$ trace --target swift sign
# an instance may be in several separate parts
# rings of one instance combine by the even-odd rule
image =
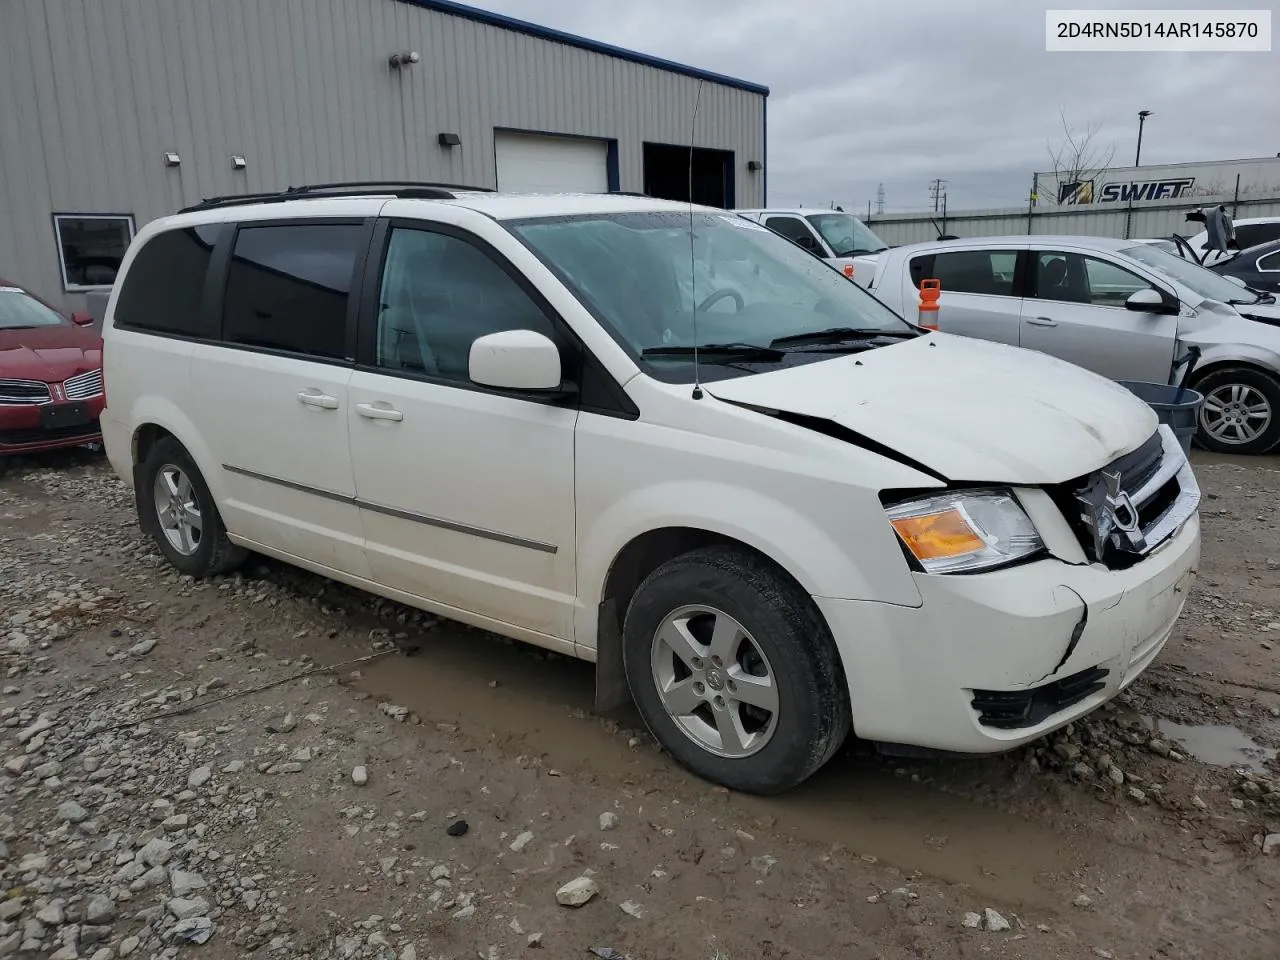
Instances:
[[[1163,180],[1133,181],[1122,183],[1108,183],[1103,186],[1098,195],[1098,202],[1121,202],[1147,200],[1172,199],[1184,196],[1194,186],[1195,178],[1190,177]]]
[[[1188,195],[1195,183],[1195,177],[1179,177],[1166,179],[1140,180],[1106,183],[1097,188],[1092,180],[1063,183],[1059,185],[1059,204],[1116,203],[1180,198]]]

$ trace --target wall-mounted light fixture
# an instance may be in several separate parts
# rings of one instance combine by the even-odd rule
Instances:
[[[449,148],[461,145],[461,140],[459,134],[447,132],[443,132],[438,134],[438,142],[440,146]]]
[[[164,155],[164,162],[167,167],[176,167],[180,165],[181,159],[178,153],[171,151],[166,151]]]
[[[247,164],[245,157],[240,155],[232,155],[231,160],[233,170],[242,170],[246,168]]]
[[[751,172],[757,172],[763,169],[763,163],[758,160],[750,160],[747,165],[748,170]]]
[[[410,52],[397,53],[390,56],[389,60],[389,64],[392,69],[399,69],[419,63],[421,58],[417,51],[408,51]]]

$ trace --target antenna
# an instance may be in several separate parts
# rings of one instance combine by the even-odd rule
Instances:
[[[699,79],[691,122],[688,173],[689,231],[691,266],[691,288],[694,372],[695,377],[692,398],[696,400],[701,399],[703,395],[700,383],[700,368],[698,343],[696,277],[696,257],[694,227],[693,192],[694,174],[694,146],[696,135],[696,122],[704,80]]]

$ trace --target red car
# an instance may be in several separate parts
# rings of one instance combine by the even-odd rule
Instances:
[[[0,472],[6,456],[100,442],[99,417],[105,404],[102,364],[102,341],[89,314],[73,313],[69,319],[29,291],[0,279]]]

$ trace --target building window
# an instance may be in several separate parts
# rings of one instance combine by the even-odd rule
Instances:
[[[132,215],[66,214],[54,214],[54,223],[64,290],[77,291],[110,288],[136,230]]]

